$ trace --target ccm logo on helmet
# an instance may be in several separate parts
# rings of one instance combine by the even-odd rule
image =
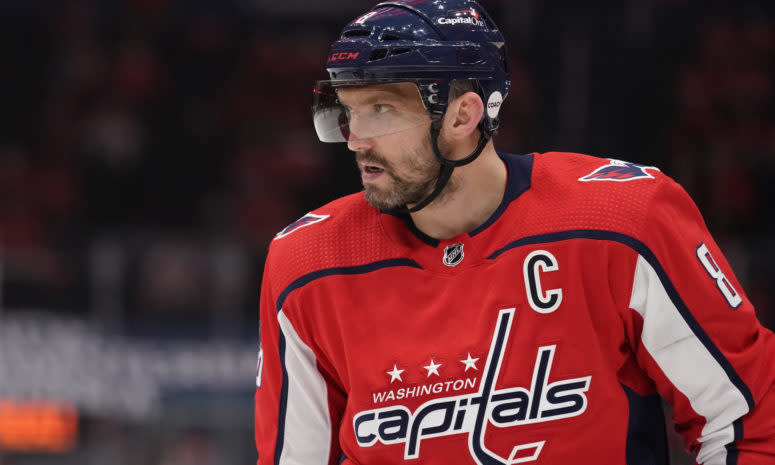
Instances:
[[[331,54],[328,60],[329,62],[332,61],[350,60],[355,59],[359,56],[359,52],[337,52],[332,54]]]

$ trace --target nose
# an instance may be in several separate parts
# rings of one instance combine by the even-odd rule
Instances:
[[[347,142],[348,149],[354,152],[364,151],[370,149],[372,145],[371,139],[363,138],[359,138],[356,134],[351,131],[349,134]]]

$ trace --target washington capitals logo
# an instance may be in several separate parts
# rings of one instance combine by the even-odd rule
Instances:
[[[557,345],[547,345],[538,347],[530,386],[516,386],[496,388],[510,337],[515,308],[506,308],[499,312],[478,392],[429,400],[412,411],[402,404],[358,412],[353,417],[353,429],[359,447],[371,447],[377,444],[404,444],[404,460],[421,458],[421,446],[424,441],[444,436],[466,435],[470,454],[477,465],[512,465],[538,460],[546,440],[528,443],[512,443],[509,456],[502,456],[487,447],[485,440],[487,431],[553,421],[579,416],[586,411],[588,403],[587,393],[591,383],[592,376],[550,380]],[[402,372],[394,364],[394,371]]]
[[[645,170],[653,170],[660,171],[655,167],[642,165],[614,159],[609,159],[610,163],[597,169],[591,173],[578,179],[580,181],[607,181],[624,182],[643,178],[654,179],[654,177]]]
[[[279,239],[284,237],[288,235],[301,228],[317,223],[321,222],[330,217],[330,215],[317,215],[312,213],[308,213],[286,227],[281,231],[275,235],[274,239]]]

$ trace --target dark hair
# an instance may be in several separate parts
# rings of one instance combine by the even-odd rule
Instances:
[[[477,81],[473,80],[454,80],[450,85],[450,90],[448,99],[449,103],[467,92],[473,92],[478,93],[478,88]]]

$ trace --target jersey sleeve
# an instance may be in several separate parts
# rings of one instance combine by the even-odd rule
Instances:
[[[707,465],[761,465],[775,463],[775,336],[760,324],[750,303],[720,250],[710,235],[698,210],[684,190],[670,179],[664,179],[654,195],[644,225],[641,241],[633,246],[638,251],[629,307],[638,323],[631,339],[638,362],[654,381],[660,394],[673,405],[676,428],[684,438],[688,449],[696,454],[696,462]]]
[[[287,307],[291,305],[279,299],[272,283],[271,251],[265,268],[261,291],[260,310],[260,344],[255,399],[255,439],[258,452],[258,465],[331,465],[340,463],[341,452],[338,443],[338,431],[344,403],[343,396],[320,370],[317,355],[312,345],[300,330],[301,323],[292,321],[294,313]]]

